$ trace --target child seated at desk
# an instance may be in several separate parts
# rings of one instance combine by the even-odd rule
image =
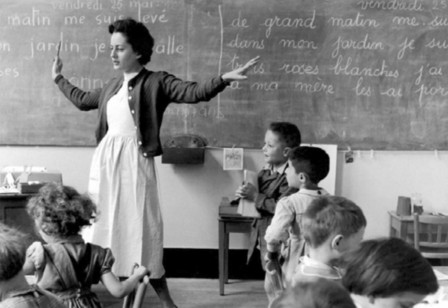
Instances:
[[[319,277],[334,280],[339,280],[342,278],[338,266],[338,262],[343,253],[359,245],[363,237],[367,221],[360,207],[353,202],[343,197],[335,196],[324,196],[313,200],[303,215],[301,221],[301,231],[307,245],[307,254],[301,258],[292,278],[292,286],[301,281],[313,280]]]
[[[288,168],[286,172],[287,181],[289,186],[299,189],[299,191],[291,195],[280,200],[277,205],[274,216],[270,225],[267,229],[265,237],[267,244],[267,259],[266,270],[265,289],[270,299],[276,296],[270,293],[275,288],[271,272],[280,270],[270,267],[276,265],[281,251],[282,250],[281,256],[284,261],[281,270],[281,278],[283,285],[289,285],[291,282],[291,277],[304,251],[304,241],[302,237],[299,224],[301,216],[305,211],[310,203],[318,197],[328,195],[328,192],[318,186],[318,183],[328,175],[330,164],[330,160],[328,154],[323,150],[317,147],[301,146],[293,149],[289,152]]]
[[[258,191],[251,183],[245,183],[236,190],[236,198],[244,198],[254,201],[261,218],[255,218],[251,232],[248,254],[248,261],[249,263],[256,247],[259,246],[262,267],[265,268],[264,263],[264,258],[266,254],[266,243],[264,236],[274,214],[277,201],[288,193],[288,185],[285,171],[288,167],[287,161],[289,151],[293,148],[299,146],[301,142],[301,135],[299,130],[296,125],[286,122],[273,122],[267,130],[265,136],[263,150],[266,164],[262,170],[258,173]]]
[[[25,235],[15,229],[0,223],[0,308],[33,308],[37,307],[48,308],[62,308],[66,307],[57,297],[41,289],[37,285],[30,286],[27,282],[22,268],[25,261],[26,244]]]
[[[431,265],[418,251],[402,240],[397,238],[365,240],[358,248],[344,255],[342,265],[344,272],[342,283],[351,294],[354,301],[359,308],[397,308],[412,307],[421,301],[424,297],[437,291],[438,283]]]

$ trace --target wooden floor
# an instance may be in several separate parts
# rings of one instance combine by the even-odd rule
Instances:
[[[195,279],[173,278],[168,280],[168,284],[172,296],[179,308],[208,308],[241,307],[250,308],[267,307],[267,298],[263,288],[263,281],[259,280],[231,280],[225,286],[225,296],[219,296],[219,284],[217,279]],[[115,299],[108,295],[107,291],[101,284],[93,288],[99,297],[105,307],[117,308],[121,307],[121,300]],[[144,307],[156,308],[161,307],[158,298],[151,287],[149,286],[146,294]]]

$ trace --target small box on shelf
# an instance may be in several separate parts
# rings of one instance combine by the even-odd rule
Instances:
[[[19,183],[18,185],[18,189],[21,194],[36,194],[42,186],[43,186],[47,183],[41,182],[31,182],[27,183]]]

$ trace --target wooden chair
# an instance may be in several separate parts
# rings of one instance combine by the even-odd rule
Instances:
[[[143,279],[139,282],[136,288],[129,294],[124,298],[123,304],[122,308],[141,308],[143,303],[148,283],[149,283],[149,275],[145,275]],[[136,264],[135,264],[132,269],[131,274],[133,274],[134,270],[140,265]]]
[[[421,252],[423,257],[433,259],[444,259],[448,261],[448,216],[423,215],[414,214],[414,247]]]

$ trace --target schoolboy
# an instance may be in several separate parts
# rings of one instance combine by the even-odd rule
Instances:
[[[292,307],[297,308],[357,308],[350,296],[349,292],[340,284],[323,278],[319,278],[314,281],[304,281],[299,283],[293,288],[289,288],[278,298],[272,308],[288,308]]]
[[[55,296],[45,291],[34,285],[30,286],[27,282],[22,268],[24,264],[26,251],[25,240],[25,235],[15,229],[0,223],[0,308],[33,308],[37,307],[48,308],[65,308],[64,304],[58,300]]]
[[[308,252],[306,256],[301,257],[292,278],[292,286],[301,281],[313,280],[319,277],[338,281],[342,278],[338,266],[338,261],[344,252],[357,247],[362,240],[367,222],[365,217],[360,207],[353,202],[343,197],[335,196],[323,196],[312,201],[303,215],[301,221],[301,231],[308,247]]]
[[[328,174],[330,166],[330,160],[328,154],[321,148],[305,146],[301,146],[293,149],[289,152],[288,161],[289,166],[286,170],[287,181],[289,186],[299,189],[299,191],[287,197],[280,200],[277,205],[274,216],[270,225],[267,229],[265,237],[267,244],[267,257],[268,261],[266,265],[267,271],[265,283],[265,287],[269,300],[276,296],[272,293],[276,287],[272,285],[272,276],[273,272],[278,265],[272,263],[278,261],[281,250],[284,261],[281,272],[282,281],[284,285],[290,284],[293,272],[299,261],[300,256],[304,253],[304,241],[301,235],[299,223],[300,218],[312,201],[318,197],[328,195],[327,191],[318,185]]]
[[[352,298],[359,308],[406,307],[413,307],[420,302],[428,295],[436,292],[439,287],[436,277],[429,262],[413,247],[401,239],[395,238],[383,238],[364,241],[357,248],[344,255],[341,263],[344,273],[342,284],[351,294]],[[447,307],[446,302],[444,306],[440,301],[440,307]]]
[[[248,252],[248,264],[253,255],[255,249],[258,244],[260,251],[260,259],[264,270],[264,257],[266,253],[266,243],[264,239],[266,230],[269,225],[274,214],[277,201],[282,197],[289,193],[286,177],[288,154],[291,149],[300,145],[301,141],[301,135],[299,130],[296,125],[288,122],[272,122],[265,134],[263,152],[266,164],[258,175],[258,182],[259,190],[249,183],[244,184],[237,189],[236,194],[237,198],[244,198],[255,201],[256,207],[261,216],[260,218],[255,218],[252,227],[250,239],[250,244]]]

